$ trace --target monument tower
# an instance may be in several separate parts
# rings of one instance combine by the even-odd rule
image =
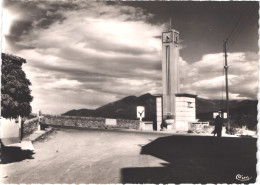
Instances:
[[[175,30],[170,28],[169,31],[165,32],[162,33],[162,70],[163,92],[163,103],[162,101],[163,107],[163,119],[175,119],[176,113],[176,99],[175,94],[179,93],[180,91],[179,68],[179,32]]]
[[[180,93],[180,87],[179,64],[179,32],[175,30],[170,28],[167,32],[162,32],[162,77],[163,91],[162,95],[157,95],[156,100],[156,116],[157,130],[161,130],[159,129],[162,128],[162,122],[166,123],[167,130],[184,131],[189,131],[189,125],[196,121],[196,99],[197,95],[190,94],[186,93]]]

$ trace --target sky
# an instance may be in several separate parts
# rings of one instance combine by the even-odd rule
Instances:
[[[223,69],[224,62],[223,47],[223,40],[229,38],[227,48],[228,53],[229,93],[230,99],[257,99],[258,85],[258,2],[173,2],[169,1],[123,2],[89,2],[76,0],[72,1],[43,1],[39,2],[13,1],[4,0],[2,6],[2,52],[9,53],[26,59],[27,63],[22,66],[32,84],[31,88],[34,99],[31,105],[34,113],[40,110],[47,114],[61,114],[69,110],[85,108],[94,109],[106,104],[131,95],[139,96],[146,93],[157,94],[162,94],[161,44],[161,33],[169,28],[170,16],[172,28],[180,32],[180,74],[181,92],[195,94],[202,98],[217,99],[225,98],[225,85]],[[236,30],[232,31],[237,24]]]

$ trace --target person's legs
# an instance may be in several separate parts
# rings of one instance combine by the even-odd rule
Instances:
[[[217,137],[221,137],[221,131],[218,131],[217,133]]]
[[[216,134],[216,130],[213,130],[212,133],[214,137]]]

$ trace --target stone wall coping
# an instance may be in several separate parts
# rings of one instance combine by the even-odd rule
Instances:
[[[147,124],[153,124],[153,121],[142,121],[142,123]]]
[[[35,118],[34,118],[27,120],[24,121],[25,124],[28,123],[36,121],[38,121],[38,117],[37,117]]]

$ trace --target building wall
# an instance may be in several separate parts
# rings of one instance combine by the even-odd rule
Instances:
[[[160,130],[160,128],[162,121],[163,114],[162,111],[162,97],[156,97],[156,116],[157,130]]]
[[[1,117],[1,130],[0,134],[1,138],[20,138],[21,119],[22,118],[16,119],[8,119]]]
[[[189,122],[193,122],[196,121],[196,109],[195,98],[191,97],[176,97],[176,110],[175,129],[177,130],[188,131],[189,127]]]
[[[24,137],[31,134],[38,129],[38,116],[37,118],[33,118],[29,120],[27,120],[23,122],[20,116],[16,119],[6,119],[2,117],[1,118],[1,133],[0,131],[1,140],[3,140],[3,143],[7,145],[21,142],[22,137]]]

